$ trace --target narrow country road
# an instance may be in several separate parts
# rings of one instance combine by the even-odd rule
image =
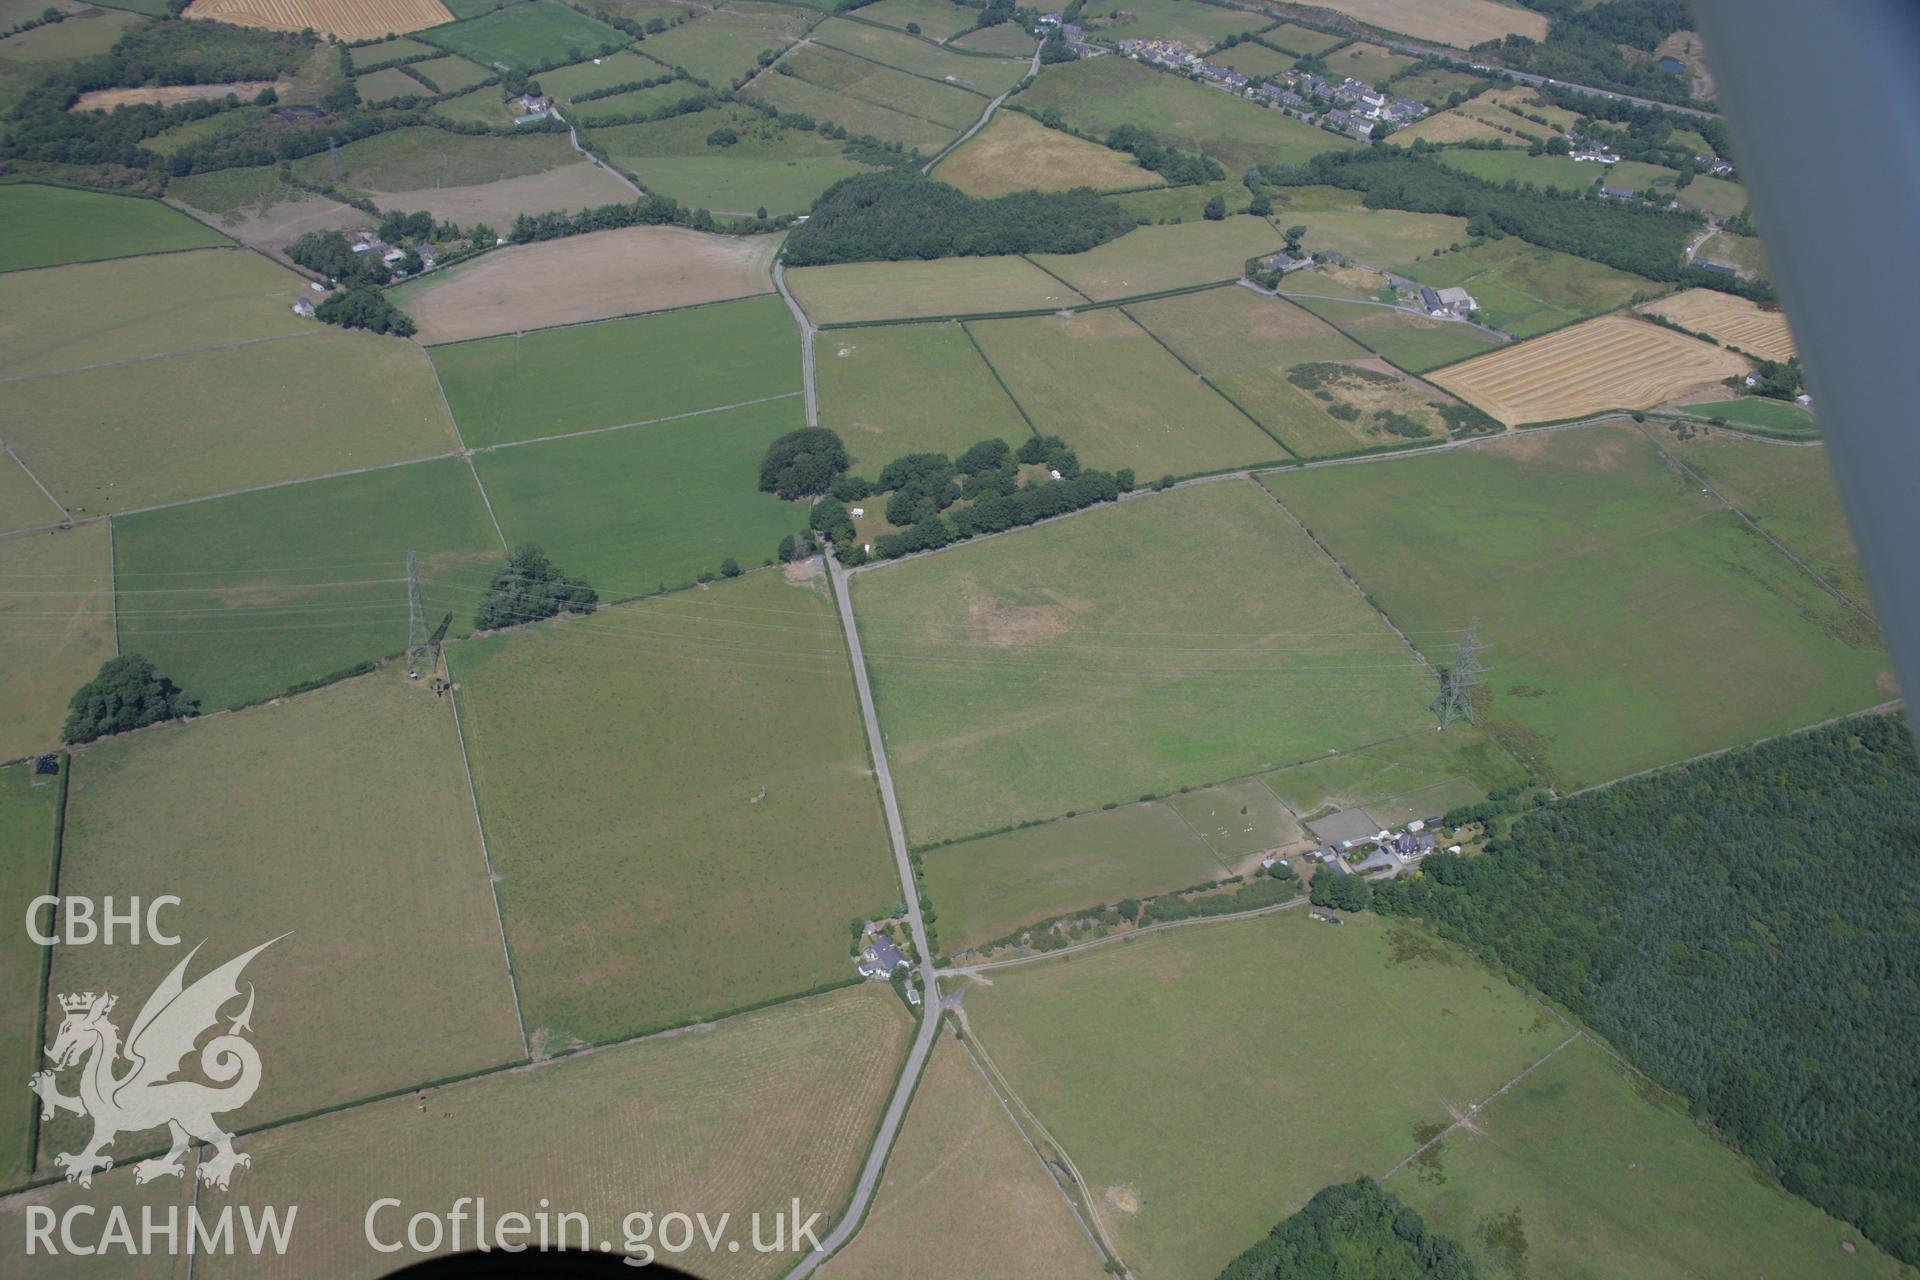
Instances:
[[[912,936],[918,955],[924,997],[920,1024],[907,1059],[845,1214],[821,1243],[789,1273],[789,1280],[803,1280],[850,1238],[864,1218],[941,1023],[942,1010],[937,971],[929,946],[892,777],[875,709],[851,603],[848,576],[829,551],[825,557],[851,660],[860,704]]]
[[[788,306],[800,328],[803,346],[803,385],[805,400],[806,426],[817,426],[819,421],[815,381],[815,363],[814,352],[816,329],[788,288],[784,278],[784,264],[776,260],[772,272],[772,278],[781,296]]]
[[[979,119],[965,132],[944,147],[922,167],[921,173],[930,173],[935,166],[950,153],[966,142],[988,123],[999,107],[1015,89],[1008,89],[990,100]],[[1040,50],[1037,44],[1029,64],[1028,77],[1036,76],[1040,69]]]
[[[575,151],[595,166],[607,172],[631,191],[637,197],[645,198],[646,192],[617,170],[606,164],[580,144],[575,127],[561,115],[556,107],[549,112],[567,126],[570,144]]]

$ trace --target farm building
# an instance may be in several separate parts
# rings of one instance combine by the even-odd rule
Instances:
[[[1263,260],[1263,266],[1269,270],[1285,273],[1311,264],[1309,259],[1296,259],[1291,254],[1284,252],[1277,252]]]
[[[1438,315],[1447,313],[1447,309],[1437,291],[1429,286],[1422,286],[1419,291],[1422,307],[1430,315]]]
[[[1735,267],[1702,259],[1696,259],[1693,264],[1700,269],[1714,274],[1730,276],[1738,275]]]
[[[1605,197],[1617,199],[1633,199],[1638,193],[1633,190],[1604,185],[1601,189],[1601,194]]]
[[[1478,303],[1463,287],[1455,286],[1441,289],[1437,291],[1438,300],[1447,312],[1462,317],[1477,309]]]
[[[294,313],[303,317],[312,317],[315,313],[315,308],[311,300],[305,296],[299,296],[292,304],[291,309]]]

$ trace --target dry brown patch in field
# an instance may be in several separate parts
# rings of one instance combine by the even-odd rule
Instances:
[[[616,177],[583,159],[535,174],[469,186],[430,187],[411,191],[392,192],[369,190],[364,193],[382,209],[426,210],[437,219],[468,225],[477,221],[501,228],[521,214],[533,214],[551,210],[570,211],[610,203],[631,203],[634,192]]]
[[[288,188],[290,199],[259,206],[252,206],[226,213],[214,213],[200,209],[185,200],[169,200],[217,226],[224,232],[244,244],[267,251],[284,260],[283,247],[308,231],[345,229],[369,221],[363,212],[327,198]]]
[[[1317,4],[1395,33],[1443,42],[1464,49],[1482,41],[1498,39],[1512,32],[1539,41],[1547,36],[1546,16],[1486,0],[1313,0]]]
[[[264,80],[225,83],[166,86],[156,85],[102,89],[81,94],[69,109],[73,111],[93,110],[110,111],[123,105],[154,105],[169,106],[189,101],[224,98],[231,93],[243,99],[251,98],[276,82]]]
[[[1032,646],[1068,633],[1073,627],[1078,616],[1094,610],[1091,602],[1072,598],[1053,591],[1046,591],[1053,603],[1043,604],[1015,605],[976,597],[968,601],[968,616],[971,627],[984,633],[988,643],[996,648],[1016,648]]]
[[[1746,360],[1721,348],[1627,315],[1604,316],[1434,372],[1428,379],[1509,425],[1573,418],[1610,409],[1640,409],[1659,404],[1748,369]]]
[[[1692,289],[1643,306],[1641,311],[1659,316],[1769,360],[1784,361],[1798,353],[1785,315],[1778,310],[1768,310],[1747,299],[1709,289]]]
[[[361,40],[422,29],[453,21],[452,15],[439,0],[194,0],[183,16],[280,31],[312,30],[350,40]]]
[[[634,227],[501,250],[450,271],[430,274],[399,299],[418,326],[421,343],[440,343],[732,299],[771,291],[770,269],[780,236],[722,237],[676,227]]]
[[[1135,1190],[1122,1186],[1113,1186],[1106,1189],[1105,1196],[1108,1203],[1121,1212],[1130,1216],[1137,1215],[1141,1207],[1141,1203]]]
[[[1018,112],[1003,112],[986,128],[940,163],[933,175],[976,197],[992,197],[1025,190],[1062,191],[1085,185],[1103,190],[1148,185],[1159,180],[1124,154],[1047,127]]]

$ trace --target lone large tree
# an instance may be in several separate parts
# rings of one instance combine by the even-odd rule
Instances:
[[[177,717],[194,714],[198,703],[188,697],[169,679],[159,674],[151,662],[136,655],[122,655],[104,663],[95,677],[76,692],[70,701],[70,713],[63,728],[63,738],[70,743],[82,743]]]
[[[554,616],[564,609],[572,614],[591,614],[598,605],[597,592],[586,582],[561,574],[538,545],[526,544],[511,550],[506,566],[496,573],[476,612],[474,626],[481,630],[498,629]]]
[[[761,464],[759,489],[789,500],[825,494],[836,478],[848,468],[850,460],[841,438],[831,428],[807,427],[783,435],[770,444]]]

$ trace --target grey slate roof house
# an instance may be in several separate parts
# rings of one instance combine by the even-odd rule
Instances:
[[[909,962],[891,938],[880,936],[871,939],[861,953],[862,963],[858,969],[864,975],[884,978],[890,976],[895,969],[908,966]]]

